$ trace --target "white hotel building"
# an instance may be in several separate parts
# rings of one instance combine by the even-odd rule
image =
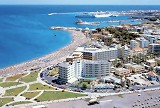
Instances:
[[[70,62],[64,62],[59,64],[59,77],[61,80],[62,82],[62,79],[64,83],[68,82],[71,83],[77,80],[77,79],[84,78],[94,78],[92,77],[100,78],[109,75],[111,66],[111,63],[109,62],[108,61],[112,59],[115,59],[119,57],[119,55],[124,56],[128,56],[129,54],[129,48],[127,49],[126,47],[122,47],[118,49],[117,47],[109,48],[97,49],[99,48],[90,48],[78,47],[76,51],[75,49],[75,52],[79,52],[83,53],[81,58],[72,59]]]
[[[95,48],[90,48],[78,47],[76,51],[84,53],[83,54],[83,59],[90,60],[107,60],[108,61],[109,60],[118,58],[118,49],[116,48],[109,48],[103,49],[105,48],[101,49]]]
[[[82,63],[83,61],[82,77],[94,77],[101,78],[101,77],[109,75],[110,71],[110,63],[108,61],[104,60],[92,60],[94,61],[90,60],[83,60]]]
[[[59,70],[58,74],[59,72],[59,77],[63,82],[64,83],[69,82],[73,82],[77,80],[77,78],[81,76],[82,74],[82,62],[76,61],[72,61],[74,62],[64,62],[59,64]]]
[[[101,77],[109,75],[110,71],[110,63],[108,61],[104,60],[98,61],[100,60],[81,60],[83,59],[79,60],[78,59],[74,61],[71,63],[72,62],[68,63],[70,62],[64,62],[59,64],[59,78],[65,83],[67,82],[72,83],[78,79],[85,78],[92,78],[94,77],[101,78]]]

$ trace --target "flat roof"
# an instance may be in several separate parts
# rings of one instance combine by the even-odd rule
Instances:
[[[147,62],[157,62],[153,59],[149,59],[151,60],[147,60]]]
[[[151,45],[160,45],[160,44],[154,43],[152,44],[148,44]]]
[[[64,67],[67,68],[69,64],[69,62],[63,62],[59,64],[60,67]]]
[[[141,65],[133,64],[127,63],[129,64],[123,64],[126,66],[136,67],[134,68],[138,67],[144,67]]]
[[[137,82],[141,84],[150,84],[150,82],[145,80],[145,77],[144,79],[141,77],[144,77],[140,74],[134,74],[136,75],[132,75],[129,77],[126,78],[135,82]]]
[[[106,60],[83,60],[85,64],[86,63],[96,64],[103,63],[110,63]]]
[[[132,67],[139,68],[143,67],[144,66],[138,65],[132,65]]]
[[[105,47],[100,49],[98,48],[87,48],[83,47],[79,47],[74,51],[77,52],[101,52],[106,51],[117,50],[117,47],[110,48],[110,47],[105,48]]]
[[[128,71],[130,69],[122,68],[116,68],[114,69],[120,71],[127,70]]]
[[[98,78],[94,77],[80,77],[80,79],[89,80],[96,80]]]

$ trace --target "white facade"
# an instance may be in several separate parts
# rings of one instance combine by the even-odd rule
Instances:
[[[71,83],[73,80],[78,79],[82,77],[100,77],[107,76],[110,72],[110,63],[106,61],[102,60],[101,61],[95,60],[86,60],[78,59],[80,60],[76,60],[71,63],[72,62],[68,63],[70,62],[64,62],[59,64],[59,77],[63,83],[67,83],[67,82]]]
[[[93,60],[107,60],[114,59],[118,58],[118,49],[116,48],[108,48],[104,49],[106,48],[101,49],[95,48],[83,48],[83,51],[82,49],[81,47],[81,52],[83,52],[83,55],[84,59],[90,60],[88,59]]]
[[[158,37],[159,36],[155,35],[143,34],[142,36],[147,40],[148,40],[150,44],[151,44],[155,43],[155,39],[156,41]]]
[[[114,48],[109,48],[111,49],[104,49],[103,51],[99,51],[95,53],[96,60],[109,60],[118,58],[118,49]]]
[[[82,71],[82,62],[78,61],[74,61],[72,62],[64,62],[59,64],[59,73],[58,71],[59,75],[59,78],[65,83],[72,80],[77,78],[80,77],[81,77]]]
[[[129,56],[130,54],[130,49],[125,45],[126,46],[119,47],[118,50],[118,57],[120,58],[124,58]]]
[[[126,57],[130,54],[130,50],[126,45],[121,47],[122,46],[114,45],[111,47],[103,47],[102,49],[94,48],[87,48],[81,47],[77,48],[77,50],[75,51],[82,52],[83,54],[83,59],[90,60],[105,60],[110,61],[108,60],[115,59],[125,57]]]
[[[83,73],[82,72],[83,67],[82,69],[83,65],[83,63],[81,59],[76,59],[78,60],[74,61],[75,67],[75,77],[77,78],[81,77]]]
[[[150,37],[150,43],[153,44],[155,40],[154,37]]]
[[[149,41],[143,38],[141,38],[140,41],[140,46],[141,48],[145,48],[149,46]]]
[[[59,66],[59,78],[65,83],[69,80],[70,80],[75,77],[74,68],[75,67],[67,62],[63,62],[65,63],[60,63]]]
[[[100,77],[98,78],[103,77],[109,75],[111,69],[110,68],[110,63],[106,61],[102,60],[101,61],[93,60],[95,61],[88,60],[84,60],[83,67],[83,72],[82,77]]]
[[[138,47],[138,42],[135,40],[131,40],[130,43],[130,48],[131,50],[137,47]]]
[[[150,44],[148,50],[148,52],[153,53],[160,53],[160,44]]]

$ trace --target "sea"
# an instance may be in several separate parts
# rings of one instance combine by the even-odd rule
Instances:
[[[140,5],[136,6],[136,5],[84,5],[0,5],[0,68],[2,68],[16,64],[18,64],[29,60],[40,57],[47,54],[55,51],[63,47],[71,42],[72,40],[70,33],[64,31],[60,31],[56,30],[56,31],[50,29],[51,26],[58,26],[69,27],[84,28],[88,27],[92,29],[114,25],[118,25],[119,24],[115,22],[113,23],[103,23],[98,26],[78,25],[74,24],[79,18],[74,17],[78,14],[82,12],[109,11],[118,11],[141,10],[160,10],[160,6],[156,5],[153,6],[145,5],[144,6]],[[117,16],[119,17],[97,18],[80,18],[84,21],[95,22],[101,22],[113,20],[127,20],[131,18],[127,16]],[[137,21],[138,22],[131,22],[134,24],[142,23]],[[52,15],[47,15],[51,13],[55,13]]]

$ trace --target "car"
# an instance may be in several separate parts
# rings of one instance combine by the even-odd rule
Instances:
[[[99,100],[98,102],[97,98],[93,98],[95,99],[91,99],[88,104],[89,105],[99,104]]]
[[[140,90],[140,88],[137,88],[137,90]]]
[[[142,88],[144,91],[145,88],[146,87]]]
[[[153,84],[155,83],[151,82],[152,85],[155,85]]]
[[[130,89],[130,91],[136,91],[134,89]]]

